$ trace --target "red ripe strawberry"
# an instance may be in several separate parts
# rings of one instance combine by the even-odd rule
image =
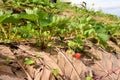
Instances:
[[[81,58],[81,54],[80,53],[76,53],[75,56],[76,59],[80,59]]]

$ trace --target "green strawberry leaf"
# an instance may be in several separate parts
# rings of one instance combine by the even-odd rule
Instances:
[[[86,77],[86,80],[94,80],[90,77]]]
[[[5,19],[9,17],[9,14],[3,14],[5,15],[1,15],[0,18],[0,23],[2,23]]]
[[[76,42],[72,41],[69,41],[68,44],[69,47],[73,47],[76,46]]]
[[[25,60],[24,64],[26,64],[30,65],[36,62],[34,61],[36,60],[29,58],[25,58]]]
[[[59,73],[59,70],[57,69],[52,69],[52,72],[55,77],[58,77]]]
[[[102,42],[107,42],[108,40],[109,39],[107,34],[103,33],[99,33],[98,36]]]

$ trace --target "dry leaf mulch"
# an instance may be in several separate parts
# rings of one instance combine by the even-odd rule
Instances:
[[[58,48],[49,48],[44,51],[42,51],[33,47],[29,45],[22,44],[16,45],[5,45],[1,44],[0,47],[0,80],[85,80],[85,77],[89,76],[94,78],[94,80],[120,80],[120,61],[119,54],[115,55],[112,53],[110,53],[100,48],[92,47],[92,51],[94,55],[99,56],[100,60],[97,60],[89,58],[84,57],[79,60],[76,60],[72,55],[65,52],[65,50]],[[24,64],[24,60],[26,57],[29,58],[31,58],[35,60],[35,63],[31,65],[26,65]],[[53,69],[55,69],[59,70],[59,73],[57,77],[52,73]],[[110,45],[113,46],[119,50],[120,50],[120,48],[111,42]],[[39,58],[35,57],[36,54],[40,54],[40,56]],[[9,60],[10,58],[10,61],[7,61],[7,59]]]

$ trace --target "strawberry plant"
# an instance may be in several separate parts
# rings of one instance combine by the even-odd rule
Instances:
[[[25,58],[24,64],[30,65],[36,62],[35,61],[35,60],[30,58]]]
[[[101,23],[95,22],[95,20],[93,18],[89,17],[83,17],[76,20],[80,23],[74,23],[74,27],[71,23],[70,29],[72,30],[70,31],[74,31],[73,30],[77,33],[74,35],[82,34],[80,35],[81,37],[82,42],[83,41],[90,38],[94,38],[99,42],[97,43],[103,44],[107,44],[107,42],[109,38],[107,32],[106,34],[107,30],[105,29],[106,27],[107,26]],[[71,29],[73,27],[75,29]]]
[[[56,78],[59,76],[59,70],[57,69],[52,69],[52,72]]]
[[[45,8],[39,9],[38,5],[37,7],[30,8],[29,6],[29,8],[25,8],[20,5],[18,6],[21,7],[24,11],[19,13],[15,13],[5,14],[0,17],[1,18],[0,22],[3,24],[9,24],[7,23],[11,24],[12,28],[9,28],[12,30],[10,30],[13,35],[14,33],[14,37],[19,36],[19,38],[27,39],[30,38],[36,38],[38,42],[39,43],[41,44],[37,45],[41,47],[41,48],[47,46],[47,45],[51,40],[52,37],[57,36],[57,37],[60,36],[60,35],[65,33],[67,28],[65,27],[67,22],[69,21],[69,19],[64,17],[60,17],[52,13],[49,14],[46,10]],[[1,29],[4,34],[5,38],[8,38],[9,35],[7,35],[6,30],[5,28],[1,26]],[[16,2],[20,2],[21,4],[21,1],[14,1]],[[48,2],[44,1],[42,1],[46,3]],[[2,11],[1,14],[3,14]],[[8,27],[7,29],[9,30]]]
[[[69,37],[74,37],[71,39],[66,41],[65,44],[67,43],[67,47],[70,49],[74,50],[76,52],[80,52],[84,51],[84,47],[83,46],[87,40],[94,39],[90,41],[96,40],[96,43],[100,45],[99,46],[105,47],[107,44],[107,42],[111,37],[116,39],[117,38],[118,40],[120,33],[119,35],[120,30],[119,25],[120,27],[120,23],[118,22],[111,24],[104,23],[96,21],[93,17],[93,15],[99,15],[104,16],[101,12],[94,12],[93,10],[89,10],[91,11],[81,8],[73,7],[68,4],[63,3],[59,1],[56,2],[58,3],[53,4],[48,0],[26,0],[28,1],[20,0],[14,0],[10,2],[6,2],[2,4],[4,6],[1,8],[0,15],[0,41],[3,42],[9,42],[13,40],[24,39],[36,39],[36,45],[40,47],[42,49],[46,48],[52,40],[54,38],[58,39],[64,42],[65,39]],[[58,12],[61,13],[59,12],[65,11],[65,7],[68,8],[74,9],[73,13],[78,13],[74,16],[70,16],[70,18],[65,18],[67,17],[60,16],[56,13]],[[107,15],[105,16],[110,16],[111,15]],[[55,12],[53,11],[58,10]],[[82,14],[77,14],[80,13]]]
[[[74,40],[68,42],[68,47],[72,49],[76,52],[82,52],[84,50],[83,45],[83,41],[81,37],[81,35],[79,35],[75,38],[74,39]]]

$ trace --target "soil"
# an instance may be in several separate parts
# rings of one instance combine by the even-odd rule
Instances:
[[[41,50],[36,48],[32,46],[28,43],[16,44],[12,43],[14,44],[1,44],[0,47],[0,80],[85,80],[86,77],[91,77],[95,80],[120,80],[120,54],[115,54],[112,52],[108,52],[105,50],[101,48],[94,46],[92,46],[91,51],[93,53],[91,54],[99,57],[99,60],[93,59],[86,56],[82,57],[81,58],[80,60],[76,59],[70,54],[67,53],[64,49],[58,48],[53,48],[51,47],[44,50]],[[26,57],[29,58],[31,58],[35,60],[35,63],[31,65],[26,65],[24,64],[24,60]],[[109,44],[115,48],[119,51],[120,51],[120,48],[113,43],[114,42],[109,42]],[[56,77],[53,73],[53,70],[55,69],[59,70],[59,73]],[[40,56],[39,58],[35,57],[36,54],[40,54]]]

